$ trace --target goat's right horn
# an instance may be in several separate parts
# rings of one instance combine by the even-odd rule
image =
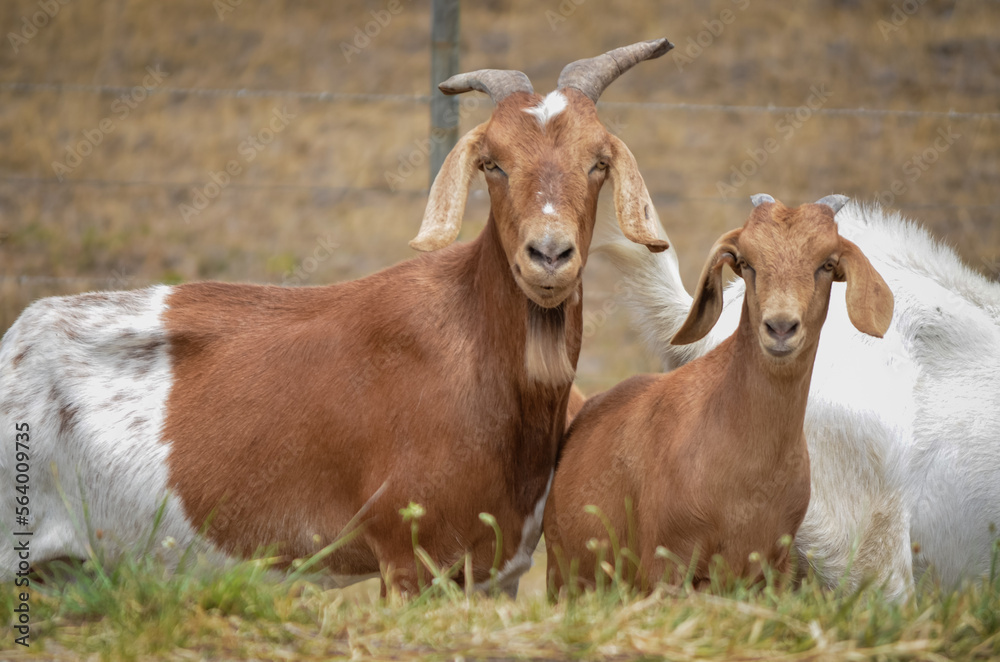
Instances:
[[[534,93],[533,88],[527,76],[520,71],[510,70],[483,69],[453,76],[439,84],[438,88],[445,94],[452,95],[475,90],[487,93],[496,105],[512,93],[521,92]]]
[[[633,44],[615,49],[599,56],[573,62],[564,67],[557,82],[557,89],[572,87],[582,92],[596,103],[602,93],[614,80],[641,61],[658,58],[673,48],[673,44],[667,38],[662,38]]]

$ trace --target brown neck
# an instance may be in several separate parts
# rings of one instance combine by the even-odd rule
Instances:
[[[520,435],[516,435],[515,447],[510,449],[511,475],[516,478],[517,500],[529,511],[534,507],[546,487],[565,424],[565,412],[572,380],[555,384],[543,382],[533,378],[525,368],[527,356],[532,349],[528,338],[532,323],[532,308],[537,308],[517,286],[500,239],[495,219],[491,211],[487,225],[477,239],[470,244],[469,261],[471,298],[479,309],[477,314],[490,322],[482,326],[485,336],[479,340],[483,373],[496,378],[501,375],[517,388],[520,405]],[[570,365],[575,370],[582,332],[581,304],[567,302],[562,309],[545,311],[546,316],[562,316],[558,323],[547,326],[557,327]]]
[[[773,444],[746,450],[762,457],[781,454],[801,443],[805,413],[817,345],[814,341],[789,363],[778,364],[766,356],[748,320],[748,313],[745,304],[738,328],[731,341],[729,361],[724,382],[720,384],[718,396],[722,412],[732,412],[738,417],[735,429],[746,429],[748,439],[773,440]]]
[[[473,297],[479,304],[486,318],[493,322],[485,327],[503,336],[510,336],[515,327],[522,325],[526,319],[527,299],[514,280],[506,254],[501,243],[496,222],[491,211],[487,224],[481,233],[471,244],[470,266],[472,279],[469,284],[473,291]]]
[[[484,319],[491,320],[484,328],[488,337],[482,347],[490,349],[491,353],[511,358],[524,368],[531,353],[552,349],[557,350],[567,358],[569,373],[575,372],[582,332],[582,286],[577,294],[558,308],[543,309],[531,302],[515,282],[508,259],[501,242],[495,218],[491,211],[486,227],[469,246],[466,277],[471,295]],[[570,386],[573,374],[547,379],[539,379],[528,370],[522,370],[524,387],[535,387],[541,382],[550,386]],[[545,346],[535,346],[529,339],[540,343]],[[547,357],[554,364],[555,359]]]

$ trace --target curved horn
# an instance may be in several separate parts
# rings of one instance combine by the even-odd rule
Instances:
[[[825,205],[830,207],[835,215],[849,200],[848,196],[837,194],[834,194],[823,197],[814,204]]]
[[[763,193],[759,193],[751,196],[751,200],[755,208],[756,207],[765,203],[774,203],[775,199],[768,194]]]
[[[526,92],[533,95],[533,88],[528,78],[524,73],[514,70],[484,69],[452,76],[437,86],[444,94],[452,95],[475,90],[487,93],[496,105],[512,93],[519,92]]]
[[[638,43],[618,48],[596,57],[576,61],[569,64],[562,70],[557,83],[557,89],[571,87],[581,91],[595,103],[606,88],[622,74],[641,61],[658,58],[675,47],[665,38]]]

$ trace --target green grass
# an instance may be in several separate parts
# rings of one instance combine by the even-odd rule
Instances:
[[[262,559],[219,568],[200,562],[183,572],[169,573],[155,561],[127,559],[99,572],[91,564],[59,567],[59,578],[31,589],[32,645],[28,650],[12,645],[13,633],[3,632],[1,658],[14,654],[48,659],[251,658],[282,659],[323,659],[337,656],[392,659],[516,658],[573,659],[867,659],[890,660],[996,659],[1000,653],[1000,578],[995,573],[950,594],[927,585],[903,605],[887,601],[874,586],[847,593],[822,589],[809,577],[794,589],[731,587],[704,594],[663,586],[649,596],[637,595],[619,584],[554,604],[539,591],[523,591],[517,600],[466,593],[439,582],[413,600],[381,599],[356,591],[324,588],[320,576],[292,578],[275,574]],[[0,600],[0,621],[10,623],[15,605],[15,589],[8,586]]]

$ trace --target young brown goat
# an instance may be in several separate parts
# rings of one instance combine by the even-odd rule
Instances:
[[[789,547],[781,538],[794,535],[809,505],[810,473],[803,423],[813,363],[834,280],[847,281],[847,302],[851,320],[859,330],[880,338],[888,328],[894,301],[884,281],[854,244],[838,236],[831,199],[790,209],[768,196],[754,196],[755,209],[743,227],[723,235],[716,243],[703,270],[689,316],[672,341],[677,345],[697,341],[712,329],[722,310],[722,267],[727,264],[746,281],[746,296],[737,332],[708,354],[669,374],[636,376],[588,400],[567,434],[544,515],[549,577],[556,591],[571,579],[591,586],[600,570],[591,540],[629,548],[640,564],[636,583],[647,588],[662,579],[675,583],[685,577],[681,564],[693,563],[692,573],[695,586],[708,579],[712,557],[719,557],[734,576],[757,579],[765,562],[778,571],[787,570]],[[595,505],[606,520],[583,509]]]
[[[440,85],[444,92],[487,91],[496,105],[492,118],[460,139],[434,182],[415,248],[433,252],[357,281],[322,287],[290,288],[207,282],[44,300],[32,305],[8,331],[0,348],[0,425],[30,424],[33,443],[32,562],[89,553],[83,509],[111,552],[141,548],[162,509],[156,536],[175,540],[178,554],[194,541],[237,558],[269,545],[287,559],[311,556],[349,527],[357,535],[326,559],[331,572],[356,578],[376,574],[405,590],[416,589],[418,577],[410,526],[399,513],[412,501],[424,506],[418,541],[437,565],[447,568],[470,554],[472,575],[461,580],[489,587],[495,557],[501,561],[498,585],[513,594],[539,539],[542,513],[562,435],[581,338],[581,278],[594,226],[598,194],[606,180],[614,180],[617,217],[627,237],[657,251],[667,247],[657,236],[649,196],[630,151],[599,120],[594,103],[607,85],[638,62],[663,55],[672,45],[664,39],[627,46],[565,67],[555,91],[541,98],[522,72],[487,70],[457,76]],[[471,243],[449,246],[459,232],[470,180],[483,169],[492,203],[488,224]],[[14,484],[13,445],[0,459],[3,484]],[[482,512],[493,514],[503,535],[498,554],[494,530],[479,519]],[[2,555],[1,580],[17,568],[17,558]],[[63,499],[49,466],[55,466],[67,497]]]

